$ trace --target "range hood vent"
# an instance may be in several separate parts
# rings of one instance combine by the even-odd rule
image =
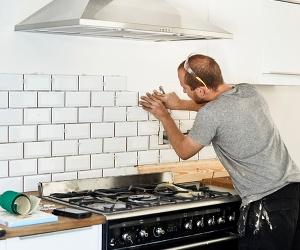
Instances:
[[[124,38],[141,40],[164,41],[197,40],[202,39],[209,39],[232,38],[232,34],[200,19],[189,15],[181,15],[178,10],[164,0],[65,0],[55,0],[36,12],[20,23],[15,26],[15,31],[22,31],[57,34],[80,36],[101,37],[116,38]]]

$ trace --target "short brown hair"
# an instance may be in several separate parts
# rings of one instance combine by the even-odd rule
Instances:
[[[193,55],[188,59],[188,63],[195,74],[203,80],[209,89],[210,88],[215,90],[219,87],[218,86],[224,83],[221,70],[217,62],[212,58],[204,55],[198,54],[194,55]],[[192,75],[187,72],[186,73],[184,79],[186,84],[190,86],[192,90],[197,89],[195,88],[199,87],[204,85]],[[178,70],[180,69],[184,69],[184,65],[185,61],[184,61],[178,66]]]

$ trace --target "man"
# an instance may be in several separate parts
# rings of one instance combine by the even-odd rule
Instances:
[[[257,91],[253,85],[245,84],[231,85],[224,83],[221,71],[215,60],[207,56],[201,55],[192,55],[178,66],[178,78],[184,91],[192,100],[182,100],[174,93],[162,94],[157,91],[142,97],[140,103],[144,109],[148,111],[161,121],[167,133],[170,143],[180,158],[187,159],[194,155],[207,145],[212,144],[219,159],[230,175],[235,188],[242,199],[241,214],[239,224],[240,239],[239,244],[239,249],[262,249],[267,250],[276,249],[281,250],[300,249],[300,219],[299,215],[300,179],[300,170],[292,160],[270,115],[268,107],[264,99]],[[192,128],[188,136],[184,136],[180,131],[169,114],[168,109],[189,110],[198,111]]]

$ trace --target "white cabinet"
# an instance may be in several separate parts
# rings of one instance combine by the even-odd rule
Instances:
[[[39,249],[48,250],[58,249],[69,250],[83,250],[81,249],[90,250],[100,250],[101,246],[102,232],[101,233],[102,225],[96,225],[94,226],[81,228],[62,231],[57,231],[59,232],[41,234],[29,236],[10,238],[6,240],[6,250],[20,250],[18,249],[27,250],[41,250]],[[2,249],[0,244],[0,249]]]
[[[0,250],[6,250],[6,240],[0,240]]]

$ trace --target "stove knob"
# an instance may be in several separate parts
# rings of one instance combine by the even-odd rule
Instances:
[[[203,228],[205,226],[204,223],[204,218],[200,218],[202,219],[196,222],[196,226],[199,228]]]
[[[224,224],[225,223],[225,219],[223,217],[219,217],[217,221],[218,224]]]
[[[215,221],[214,216],[213,217],[209,219],[207,223],[208,223],[209,226],[211,226],[215,225]]]
[[[235,219],[235,214],[233,214],[229,216],[228,219],[230,222],[234,221]]]
[[[189,221],[185,223],[184,224],[184,228],[187,230],[191,230],[192,228],[192,220]]]
[[[160,227],[156,228],[154,228],[153,233],[155,237],[160,237],[160,236],[165,234],[165,231]]]
[[[145,230],[141,230],[139,233],[139,234],[141,238],[145,238],[148,237],[148,234]]]
[[[122,234],[122,239],[127,243],[133,244],[133,240],[131,234],[127,233],[123,233],[125,234]]]
[[[114,238],[111,238],[110,242],[110,246],[113,246],[111,247],[115,246],[116,241],[115,240]]]

